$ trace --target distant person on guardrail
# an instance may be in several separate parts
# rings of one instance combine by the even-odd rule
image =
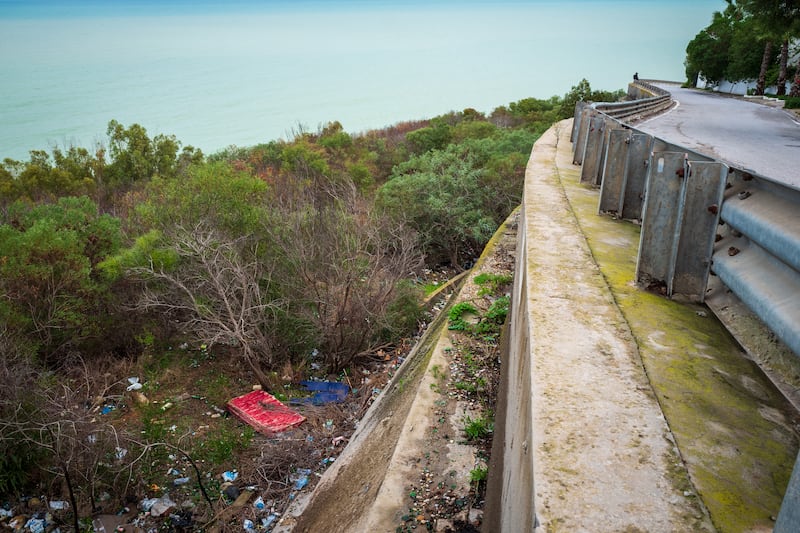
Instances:
[[[633,76],[633,80],[636,81],[640,80],[639,79],[638,74],[638,72],[635,72]]]

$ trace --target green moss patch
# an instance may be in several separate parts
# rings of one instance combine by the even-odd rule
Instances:
[[[705,306],[680,303],[643,290],[634,284],[639,227],[634,224],[597,215],[598,191],[580,185],[579,173],[570,167],[559,169],[562,185],[595,259],[634,335],[645,370],[671,429],[694,486],[709,512],[714,525],[722,532],[772,530],[771,517],[777,516],[798,450],[798,439],[792,428],[793,409],[756,365],[745,357],[737,343]],[[568,140],[561,137],[558,150],[570,150]]]

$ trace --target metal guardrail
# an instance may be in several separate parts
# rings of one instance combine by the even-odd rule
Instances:
[[[606,103],[595,103],[593,107],[607,116],[617,119],[636,119],[664,111],[673,105],[673,101],[669,92],[661,88],[644,81],[639,81],[631,85],[633,90],[629,89],[629,98],[633,93],[646,94],[650,94],[653,96],[642,98],[638,98],[624,102]]]
[[[714,274],[768,326],[796,355],[800,356],[800,259],[800,191],[744,169],[729,166],[708,156],[639,131],[619,118],[638,116],[634,111],[659,98],[663,109],[665,99],[672,100],[668,92],[641,81],[629,86],[629,94],[653,94],[655,88],[663,94],[629,102],[578,105],[576,109],[573,139],[575,152],[574,163],[582,165],[581,181],[601,188],[598,212],[610,213],[621,218],[640,221],[642,226],[636,276],[637,282],[646,287],[655,288],[670,296],[679,294],[699,302],[704,301],[708,276]]]
[[[672,104],[670,93],[640,80],[629,87],[629,94],[653,94],[630,102],[577,105],[573,129],[574,163],[582,165],[580,181],[601,187],[598,211],[642,223],[635,281],[642,286],[662,292],[667,296],[681,295],[698,302],[704,301],[709,275],[715,275],[800,358],[800,191],[746,169],[734,167],[705,155],[639,131],[623,121],[664,110]],[[800,460],[799,456],[774,529],[780,533],[800,530]]]

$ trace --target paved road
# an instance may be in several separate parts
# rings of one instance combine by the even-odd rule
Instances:
[[[750,101],[722,96],[707,92],[664,85],[679,103],[678,107],[663,115],[636,125],[638,129],[666,140],[711,156],[737,167],[744,167],[757,173],[800,189],[800,123],[788,112]]]

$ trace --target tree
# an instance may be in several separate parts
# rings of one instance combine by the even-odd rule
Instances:
[[[800,32],[800,3],[795,0],[736,0],[736,5],[744,12],[753,19],[755,29],[766,41],[764,52],[764,57],[758,78],[756,93],[762,95],[766,84],[766,73],[771,56],[772,42],[781,43],[779,59],[778,94],[785,94],[785,82],[787,74],[788,42],[791,37],[797,37]]]
[[[100,339],[112,297],[107,286],[97,274],[95,266],[107,256],[116,252],[120,244],[120,221],[110,216],[99,214],[96,205],[87,198],[62,198],[55,204],[36,206],[20,203],[10,206],[0,228],[0,292],[3,296],[0,306],[0,320],[36,347],[44,360],[51,361],[71,350]]]
[[[280,254],[271,244],[265,228],[270,228],[274,220],[267,207],[270,203],[265,182],[234,170],[223,162],[191,167],[185,180],[155,178],[149,185],[146,198],[137,208],[135,217],[142,229],[150,231],[138,238],[133,246],[104,262],[100,267],[111,280],[124,280],[127,276],[140,284],[140,291],[132,305],[134,310],[174,321],[209,345],[220,344],[234,347],[262,385],[269,386],[263,369],[274,363],[275,315],[281,313],[284,305],[273,274],[280,264]]]
[[[549,123],[559,118],[569,118],[573,116],[577,102],[581,101],[604,102],[613,102],[618,101],[623,98],[626,94],[624,90],[612,91],[596,90],[592,90],[589,81],[584,78],[565,95],[561,101],[558,115],[554,118],[548,111],[547,107],[555,108],[555,100],[552,99],[547,102],[535,103],[536,107],[540,109],[547,110],[543,113],[538,112],[532,116],[528,115],[528,120],[535,124]],[[520,109],[525,109],[529,108],[531,104],[527,103],[525,99],[520,102]]]
[[[260,261],[259,242],[248,236],[234,238],[226,236],[202,221],[192,227],[174,226],[158,240],[169,246],[160,252],[149,250],[149,262],[145,265],[128,267],[127,272],[143,282],[143,290],[133,309],[144,312],[153,311],[180,322],[184,329],[209,346],[220,344],[234,347],[260,383],[265,387],[271,386],[263,369],[274,364],[273,341],[275,334],[272,316],[280,312],[284,304],[280,299],[270,297],[273,281],[267,263]],[[157,258],[174,255],[172,262],[161,261]]]
[[[710,83],[716,83],[725,78],[730,60],[729,50],[732,42],[735,22],[741,18],[741,14],[735,5],[729,3],[728,7],[722,12],[714,12],[711,23],[697,34],[693,40],[688,43],[686,50],[685,70],[687,79],[692,86],[696,85],[698,76],[702,73],[703,77]]]
[[[589,81],[584,77],[577,85],[573,86],[567,94],[563,97],[559,116],[562,118],[568,118],[574,116],[576,103],[580,101],[587,101],[591,100],[591,95],[592,91]]]
[[[4,336],[0,334],[0,344],[4,357],[0,359],[0,376],[4,385],[0,390],[0,492],[5,494],[50,485],[48,493],[55,499],[63,494],[53,486],[54,482],[63,480],[75,531],[80,531],[80,512],[88,507],[95,514],[100,493],[108,491],[125,493],[131,477],[123,474],[130,465],[127,438],[116,429],[108,416],[99,416],[103,405],[112,405],[121,399],[121,384],[109,379],[110,373],[101,365],[89,365],[79,358],[69,362],[64,373],[58,375],[33,365],[29,359],[4,343]]]
[[[437,120],[433,119],[429,126],[421,128],[411,132],[406,135],[406,141],[412,153],[417,154],[422,154],[434,150],[440,150],[445,148],[452,140],[452,127],[443,120]]]
[[[763,96],[765,92],[766,84],[766,76],[771,57],[773,44],[771,40],[767,40],[765,44],[759,73],[755,90],[755,94]]]
[[[182,144],[172,135],[159,134],[150,139],[145,128],[137,123],[126,128],[115,120],[111,120],[108,125],[109,151],[112,161],[105,169],[105,180],[113,187],[128,186],[147,180],[156,175],[167,178],[176,176],[179,170],[185,170],[190,163],[202,161],[202,153],[191,146],[184,148],[179,160],[178,154]]]
[[[480,188],[480,182],[485,170],[475,165],[474,156],[454,145],[445,150],[436,150],[416,157],[398,166],[392,179],[378,190],[377,205],[395,220],[406,221],[418,232],[429,262],[447,261],[459,269],[463,259],[476,253],[491,236],[497,224],[492,213],[485,209],[486,198],[491,192]]]

